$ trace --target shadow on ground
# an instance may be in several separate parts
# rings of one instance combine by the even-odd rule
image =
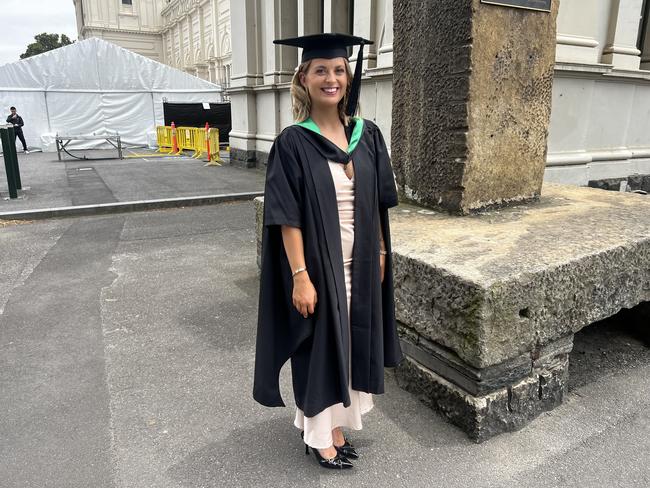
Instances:
[[[278,416],[242,429],[235,429],[220,441],[209,444],[201,449],[190,454],[179,463],[170,467],[167,473],[170,478],[187,487],[208,486],[213,487],[223,486],[226,479],[229,486],[320,486],[319,471],[315,466],[313,455],[305,456],[297,431],[285,417]],[[296,443],[286,443],[289,438],[296,438]]]
[[[624,374],[631,369],[650,364],[650,351],[648,311],[650,303],[646,302],[632,309],[624,309],[616,315],[590,325],[575,334],[574,347],[570,355],[568,391],[575,390],[604,376]]]

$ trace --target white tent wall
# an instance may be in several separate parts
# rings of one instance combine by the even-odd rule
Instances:
[[[162,121],[154,119],[153,105],[151,93],[103,93],[101,103],[102,110],[106,128],[112,127],[117,129],[122,136],[122,143],[129,145],[147,145],[146,132],[154,130],[156,125],[162,125]],[[147,128],[143,132],[142,128]]]
[[[50,118],[51,132],[52,137],[55,133],[70,135],[89,134],[105,130],[104,119],[101,108],[101,93],[47,92],[47,105]],[[85,145],[78,143],[75,147],[97,147],[96,141],[83,141]],[[56,150],[51,144],[41,145],[42,150]],[[49,134],[41,134],[45,137]],[[48,141],[44,138],[43,142]]]
[[[9,108],[14,105],[17,109],[17,113],[23,117],[25,125],[23,131],[27,144],[31,147],[40,147],[40,135],[49,131],[47,116],[47,110],[45,98],[45,93],[41,91],[6,91],[0,90],[0,106],[2,110],[2,119],[1,123],[5,123],[6,119],[10,113]],[[20,141],[16,138],[16,143],[18,150],[23,150]]]
[[[125,145],[146,145],[148,133],[164,122],[162,101],[190,103],[195,102],[217,103],[222,101],[221,87],[149,59],[97,38],[91,38],[17,62],[0,66],[0,108],[9,114],[9,106],[15,105],[25,120],[24,132],[29,146],[54,151],[53,137],[56,133],[64,135],[83,135],[119,132]],[[73,148],[111,147],[99,141],[77,141],[67,146]]]

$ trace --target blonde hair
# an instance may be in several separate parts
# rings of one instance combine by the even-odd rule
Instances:
[[[307,89],[301,84],[300,75],[304,74],[306,75],[311,65],[312,59],[300,64],[292,79],[291,84],[290,91],[292,102],[292,107],[293,117],[296,122],[302,122],[310,117],[311,109],[311,100]],[[345,95],[338,104],[339,116],[344,125],[348,125],[348,117],[346,113],[347,105],[352,84],[353,76],[348,60],[344,58],[348,81]]]

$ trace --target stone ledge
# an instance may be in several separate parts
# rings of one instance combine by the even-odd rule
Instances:
[[[543,412],[551,410],[561,404],[566,392],[566,383],[568,367],[568,354],[563,354],[553,360],[549,367],[538,370],[518,381],[484,395],[474,396],[411,358],[407,357],[396,370],[396,378],[400,387],[414,394],[424,403],[439,412],[451,422],[464,430],[473,441],[480,442],[501,433],[520,429]]]
[[[454,351],[464,362],[478,369],[489,367],[537,350],[594,322],[650,299],[650,199],[641,195],[606,192],[594,189],[546,184],[540,203],[461,217],[449,215],[402,204],[391,213],[395,282],[396,315],[403,326],[427,340]]]

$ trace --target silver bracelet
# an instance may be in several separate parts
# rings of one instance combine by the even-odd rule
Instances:
[[[293,272],[292,277],[293,278],[299,273],[307,270],[306,267],[303,267],[299,268]]]
[[[383,250],[381,250],[379,251],[381,255],[386,255],[387,253],[387,251]]]

